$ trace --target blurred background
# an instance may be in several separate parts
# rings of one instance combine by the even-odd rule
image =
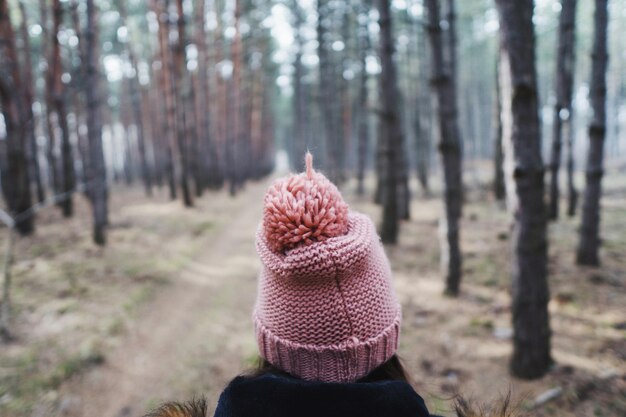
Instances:
[[[400,351],[417,389],[433,412],[452,416],[450,398],[458,392],[486,403],[511,389],[516,403],[536,416],[626,416],[626,73],[625,0],[471,0],[0,0],[0,143],[2,286],[0,317],[0,416],[139,416],[162,401],[206,395],[212,410],[226,382],[255,363],[257,352],[250,319],[259,267],[253,239],[262,214],[262,196],[274,177],[302,170],[306,150],[312,151],[316,167],[337,184],[353,209],[367,213],[376,221],[392,265],[404,317]]]

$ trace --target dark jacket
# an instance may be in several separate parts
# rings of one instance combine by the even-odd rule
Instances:
[[[399,381],[364,382],[343,384],[332,383],[310,382],[286,376],[268,374],[257,377],[237,377],[229,384],[220,397],[214,417],[425,417],[430,417],[424,401],[409,384]]]

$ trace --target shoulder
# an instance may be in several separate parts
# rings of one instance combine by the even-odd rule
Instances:
[[[307,416],[344,416],[348,415],[355,416],[390,415],[401,417],[429,417],[430,415],[423,400],[408,383],[397,381],[387,381],[372,383],[363,383],[341,384],[309,382],[290,377],[269,374],[256,377],[237,377],[230,382],[221,395],[216,412],[216,417],[262,416],[290,416],[294,415]]]

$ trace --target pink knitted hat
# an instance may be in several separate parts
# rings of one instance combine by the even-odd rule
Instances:
[[[352,382],[364,376],[389,359],[397,351],[401,314],[391,281],[391,270],[373,223],[367,216],[349,210],[338,190],[327,178],[312,169],[312,155],[306,154],[306,172],[277,180],[269,189],[265,196],[263,221],[256,235],[256,246],[263,265],[259,278],[258,294],[253,316],[257,341],[261,356],[275,366],[301,379],[329,382]]]

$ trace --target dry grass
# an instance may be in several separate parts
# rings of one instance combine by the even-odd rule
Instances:
[[[508,360],[511,352],[510,283],[510,223],[506,212],[482,190],[468,192],[462,223],[462,246],[464,257],[462,293],[456,300],[442,296],[443,281],[439,272],[437,222],[442,208],[440,198],[413,200],[411,219],[403,224],[398,246],[387,248],[395,274],[396,286],[404,308],[403,332],[400,351],[417,383],[418,390],[427,400],[432,412],[452,415],[450,399],[457,393],[477,399],[478,403],[497,402],[511,388],[514,402],[535,416],[609,416],[626,415],[626,342],[624,301],[626,297],[626,194],[623,181],[613,181],[603,201],[602,230],[604,241],[602,252],[603,267],[597,268],[577,267],[574,262],[579,217],[562,219],[549,226],[550,245],[549,260],[551,295],[550,305],[553,353],[556,365],[546,377],[535,381],[521,381],[508,376]],[[377,218],[379,209],[366,199],[349,196],[355,207]],[[562,387],[562,394],[537,408],[532,405],[537,396],[555,387]]]
[[[12,330],[15,340],[0,348],[0,416],[27,415],[39,404],[58,400],[58,389],[64,381],[106,360],[107,352],[123,339],[127,325],[135,320],[139,308],[152,300],[155,294],[167,288],[178,272],[194,258],[215,229],[229,222],[229,214],[238,202],[218,193],[198,200],[195,208],[185,210],[179,202],[169,202],[164,194],[149,200],[143,197],[140,190],[116,189],[111,193],[111,223],[106,248],[98,248],[91,243],[90,207],[83,196],[75,198],[76,215],[70,219],[64,219],[56,208],[47,208],[38,215],[36,235],[18,240],[14,267],[13,318]],[[4,246],[5,233],[0,229],[0,247]]]
[[[187,280],[189,291],[206,291],[209,306],[197,294],[194,306],[203,310],[185,312],[184,318],[192,324],[186,338],[177,341],[183,354],[171,353],[176,363],[149,363],[151,378],[163,377],[151,386],[137,387],[133,403],[125,404],[110,415],[135,415],[165,400],[184,400],[205,393],[211,411],[224,384],[256,358],[249,315],[254,294],[254,272],[258,267],[253,248],[255,218],[246,222],[246,230],[237,229],[232,216],[244,205],[259,205],[265,183],[253,185],[251,192],[232,200],[222,193],[205,196],[194,209],[184,210],[178,202],[168,202],[164,195],[148,201],[138,190],[116,190],[112,193],[109,244],[104,250],[91,245],[88,205],[77,199],[77,214],[73,219],[63,220],[55,208],[40,214],[36,236],[18,240],[14,298],[16,341],[0,349],[0,416],[70,415],[75,401],[89,401],[89,396],[115,396],[115,380],[107,392],[82,389],[83,399],[76,399],[78,387],[108,374],[99,370],[117,367],[116,359],[128,344],[129,330],[153,314],[176,282]],[[484,190],[469,193],[462,224],[464,275],[461,296],[457,299],[445,298],[439,270],[437,224],[442,205],[438,197],[413,199],[411,220],[403,223],[399,245],[386,248],[395,273],[395,284],[405,312],[400,353],[432,412],[450,415],[456,392],[487,403],[512,389],[512,401],[535,416],[626,416],[626,329],[624,302],[626,291],[626,196],[623,181],[613,179],[603,201],[603,267],[584,269],[573,264],[579,218],[565,219],[550,225],[550,308],[556,366],[546,377],[533,382],[510,379],[507,370],[511,347],[509,218]],[[379,219],[379,208],[366,199],[354,196],[351,182],[344,187],[344,194],[354,208]],[[562,394],[533,410],[535,397],[557,386]],[[208,243],[218,232],[223,238],[225,247],[207,254]],[[234,226],[237,233],[231,240],[225,228]],[[179,285],[177,294],[184,294],[186,288]]]

